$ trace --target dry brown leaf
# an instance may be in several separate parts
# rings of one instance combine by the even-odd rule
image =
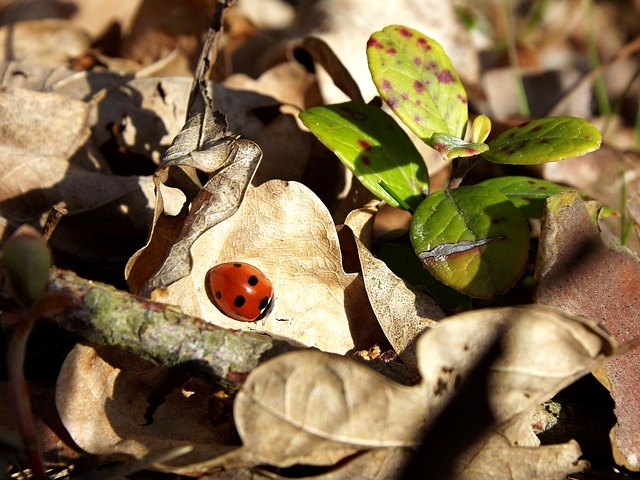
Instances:
[[[236,399],[234,407],[237,428],[243,440],[244,449],[249,451],[258,462],[285,467],[297,464],[332,465],[342,459],[359,451],[373,448],[410,446],[415,444],[416,431],[423,423],[423,416],[426,409],[426,398],[421,395],[412,395],[412,388],[396,384],[360,364],[341,357],[315,351],[301,351],[291,355],[281,356],[282,361],[276,361],[260,375],[258,368],[250,377]],[[406,414],[415,411],[415,416]]]
[[[540,238],[540,246],[536,265],[537,271],[536,302],[556,307],[573,314],[588,317],[600,321],[619,343],[627,343],[640,336],[640,318],[635,304],[640,296],[640,261],[633,253],[623,248],[610,245],[604,241],[583,200],[575,192],[554,196],[552,201],[548,202]],[[610,433],[615,461],[633,471],[640,471],[640,398],[637,393],[640,386],[640,349],[636,348],[604,363],[601,371],[596,375],[610,391],[615,403],[616,424]]]
[[[428,294],[412,287],[390,270],[384,262],[375,258],[362,243],[356,240],[365,286],[370,303],[387,338],[393,348],[406,364],[413,366],[417,365],[415,343],[420,333],[427,329],[432,328],[438,325],[437,321],[445,318],[445,313]]]
[[[439,42],[450,57],[459,74],[468,82],[476,82],[479,75],[479,62],[477,53],[472,44],[467,30],[461,25],[452,4],[435,1],[429,2],[422,0],[397,0],[393,2],[372,2],[368,0],[353,0],[348,2],[335,0],[300,1],[296,22],[290,31],[301,37],[313,35],[323,40],[336,54],[356,81],[367,101],[377,94],[368,69],[365,49],[367,40],[373,32],[391,24],[399,24],[408,25],[434,38]],[[345,100],[345,95],[334,85],[333,81],[323,70],[317,73],[321,91],[327,103],[336,103]]]
[[[377,199],[373,199],[365,203],[363,207],[353,210],[348,213],[344,221],[344,225],[348,226],[353,233],[353,234],[366,248],[370,248],[373,237],[374,223],[377,217],[381,203],[381,201]]]
[[[349,359],[314,351],[298,351],[282,355],[253,370],[235,401],[234,414],[244,447],[212,463],[236,467],[264,463],[282,467],[300,463],[322,465],[331,464],[358,451],[383,447],[418,446],[420,431],[435,420],[470,374],[488,346],[499,338],[502,352],[489,369],[486,400],[498,427],[465,451],[451,468],[452,478],[473,478],[474,472],[484,471],[502,475],[494,478],[508,478],[510,468],[517,468],[521,473],[517,478],[542,479],[555,478],[585,468],[585,463],[575,463],[578,453],[575,442],[529,452],[528,448],[515,448],[520,439],[512,438],[507,441],[500,431],[532,410],[536,405],[593,368],[613,347],[609,336],[588,320],[570,316],[553,309],[532,306],[474,311],[450,317],[420,337],[417,345],[418,359],[424,382],[414,387],[401,386]],[[547,459],[553,464],[540,466],[541,458]]]
[[[71,59],[84,53],[90,46],[90,39],[86,32],[75,27],[69,21],[54,19],[45,19],[20,22],[0,27],[0,43],[1,47],[0,61],[15,60],[27,63],[48,66],[55,66],[68,65]]]
[[[564,444],[543,446],[536,448],[526,448],[516,447],[511,444],[501,435],[492,435],[482,446],[477,455],[473,457],[465,467],[454,479],[459,480],[566,480],[567,474],[585,470],[588,466],[588,462],[580,459],[582,453],[577,442],[571,441]]]
[[[77,445],[89,453],[122,459],[131,456],[137,459],[180,445],[187,445],[194,448],[191,452],[166,464],[157,464],[156,468],[173,472],[190,471],[190,465],[235,448],[236,437],[230,417],[220,424],[212,424],[211,397],[214,393],[211,386],[142,360],[132,355],[106,348],[97,349],[78,344],[66,358],[58,378],[56,390],[56,405],[63,424]]]
[[[231,131],[257,143],[264,152],[264,157],[254,179],[253,184],[258,185],[270,179],[292,180],[299,181],[305,169],[310,149],[310,134],[301,131],[296,120],[299,110],[287,111],[277,99],[252,92],[262,90],[261,79],[254,81],[247,78],[243,81],[236,78],[233,84],[244,89],[238,90],[218,84],[214,92],[214,106],[224,112],[229,119],[229,127]]]
[[[226,328],[258,331],[286,338],[298,343],[342,354],[355,347],[366,348],[383,339],[367,300],[361,277],[356,274],[346,274],[343,269],[339,244],[335,227],[327,209],[313,193],[301,184],[274,180],[248,190],[241,206],[231,218],[210,228],[192,245],[191,252],[194,264],[190,275],[170,286],[164,301],[179,305],[184,311]],[[261,269],[272,282],[275,292],[275,311],[263,321],[252,323],[239,322],[224,315],[212,304],[207,291],[207,273],[214,265],[228,261],[244,261]]]
[[[152,185],[141,178],[114,176],[103,173],[109,169],[92,155],[86,145],[89,138],[89,107],[84,103],[56,93],[43,93],[4,87],[0,91],[0,100],[3,106],[0,116],[2,131],[0,154],[0,172],[3,187],[0,197],[3,206],[0,210],[0,230],[11,229],[25,222],[39,224],[54,205],[65,206],[70,213],[60,223],[51,242],[61,265],[81,260],[79,270],[93,277],[98,271],[121,272],[123,262],[132,254],[132,242],[143,240],[151,217],[148,208]]]

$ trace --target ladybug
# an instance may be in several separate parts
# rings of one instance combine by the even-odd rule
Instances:
[[[233,319],[246,322],[252,322],[266,317],[273,307],[273,286],[264,274],[257,268],[249,264],[240,262],[230,262],[215,266],[209,272],[209,284],[213,303],[221,312]]]

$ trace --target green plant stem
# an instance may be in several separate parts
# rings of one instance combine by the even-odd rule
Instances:
[[[46,480],[47,478],[42,457],[38,447],[34,421],[32,414],[30,398],[24,373],[24,367],[27,342],[34,323],[32,319],[20,318],[13,325],[11,338],[8,344],[6,358],[8,373],[8,380],[9,394],[13,405],[14,413],[18,422],[22,437],[24,451],[32,471],[32,476],[37,480]]]
[[[595,69],[599,67],[601,63],[597,47],[593,13],[593,0],[587,0],[587,7],[589,26],[587,38],[587,54],[588,64],[591,69]],[[602,75],[599,75],[594,81],[594,88],[599,110],[602,115],[610,115],[612,112],[607,93],[605,84]]]
[[[510,63],[514,78],[520,114],[525,117],[530,117],[530,110],[519,65],[514,28],[514,23],[512,6],[510,0],[504,0],[504,7],[507,18],[506,27],[507,28],[506,37],[507,50]]]

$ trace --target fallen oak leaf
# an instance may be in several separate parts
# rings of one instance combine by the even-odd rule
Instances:
[[[532,306],[474,311],[449,317],[420,337],[417,345],[418,361],[424,381],[415,387],[401,386],[349,359],[316,351],[298,351],[282,355],[265,363],[251,373],[236,399],[234,414],[243,445],[241,449],[212,461],[211,466],[239,467],[265,463],[280,467],[301,463],[316,465],[332,464],[359,451],[400,446],[415,447],[419,441],[419,434],[437,418],[486,347],[500,337],[502,353],[489,369],[487,402],[496,421],[495,429],[465,452],[452,467],[453,478],[473,478],[472,472],[482,469],[507,476],[519,457],[516,452],[529,451],[517,446],[518,438],[506,438],[502,431],[545,399],[586,373],[614,349],[612,339],[592,322],[551,309]],[[559,469],[564,474],[582,469],[587,465],[573,462],[577,457],[576,443],[572,442],[532,453],[522,471],[536,474],[529,479],[560,478]],[[565,458],[563,462],[548,469],[535,467],[546,452],[554,452],[550,458]],[[554,477],[546,475],[555,468]]]
[[[303,185],[295,182],[272,180],[249,190],[235,215],[205,231],[192,246],[191,255],[196,260],[190,274],[167,288],[163,301],[179,305],[183,310],[225,328],[260,332],[326,351],[345,353],[354,348],[368,348],[385,340],[367,299],[361,275],[354,273],[345,273],[342,264],[342,253],[335,226],[327,208],[313,192]],[[240,322],[226,316],[215,307],[208,290],[208,275],[211,268],[218,264],[233,261],[246,262],[260,269],[272,283],[275,293],[274,313],[255,323]]]

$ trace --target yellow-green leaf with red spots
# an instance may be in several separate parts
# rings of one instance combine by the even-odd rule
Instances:
[[[443,133],[463,138],[468,118],[468,102],[466,92],[450,60],[438,42],[415,30],[401,25],[391,25],[371,35],[367,45],[367,56],[373,80],[381,97],[401,120],[420,138],[431,146],[430,139],[434,133]]]

